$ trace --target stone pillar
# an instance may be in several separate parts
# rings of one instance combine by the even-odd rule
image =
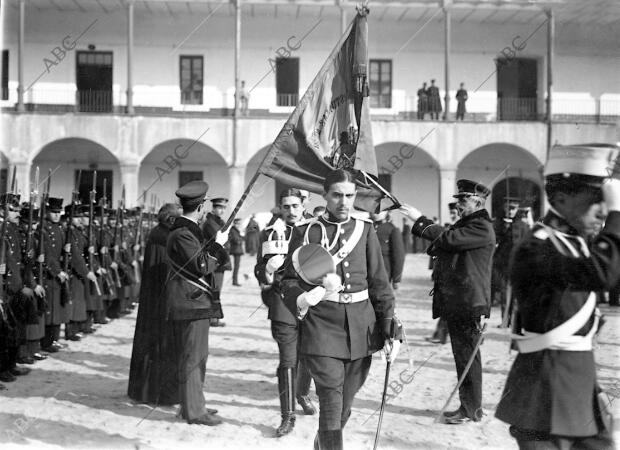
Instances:
[[[134,114],[133,97],[133,73],[132,69],[133,57],[134,35],[134,0],[128,0],[127,3],[127,85],[126,114]]]
[[[228,167],[229,179],[229,198],[230,202],[229,204],[231,208],[234,208],[236,204],[241,197],[244,191],[245,187],[245,178],[246,166],[241,166],[237,167]]]
[[[24,82],[24,55],[25,11],[25,0],[19,0],[18,34],[18,89],[17,87],[18,95],[16,108],[18,112],[22,112],[25,110],[24,105],[24,95],[25,91]]]
[[[439,223],[441,224],[449,222],[448,203],[453,202],[454,200],[453,196],[456,191],[456,168],[439,168]]]
[[[121,182],[125,189],[125,207],[131,207],[136,206],[142,203],[140,196],[144,193],[138,191],[138,178],[140,165],[136,163],[126,163],[120,162],[120,168]]]

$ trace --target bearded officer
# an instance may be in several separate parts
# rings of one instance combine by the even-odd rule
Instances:
[[[433,298],[433,318],[441,317],[446,320],[457,372],[457,379],[460,379],[470,358],[475,357],[459,389],[459,395],[461,404],[458,410],[444,413],[445,422],[451,424],[460,424],[471,421],[479,421],[482,416],[482,368],[480,351],[476,350],[476,343],[482,330],[481,322],[482,316],[489,317],[490,311],[492,257],[496,244],[492,223],[485,206],[485,201],[490,192],[488,188],[474,181],[462,179],[457,181],[457,205],[462,219],[446,229],[424,216],[416,209],[408,205],[403,205],[402,212],[415,222],[412,229],[413,233],[432,242],[427,253],[435,258]]]
[[[369,372],[373,353],[385,347],[387,352],[391,351],[393,333],[394,295],[384,268],[380,245],[371,222],[351,217],[350,213],[356,196],[355,177],[347,170],[339,169],[329,173],[323,182],[326,214],[295,228],[290,244],[285,278],[282,285],[285,301],[291,311],[298,311],[304,318],[301,323],[300,351],[314,380],[320,404],[319,429],[314,448],[339,450],[343,448],[343,429],[350,415],[354,396],[363,385]],[[295,260],[296,249],[307,243],[320,244],[336,258],[336,274],[329,274],[323,281],[323,286],[314,286],[303,279],[293,268],[301,263]],[[391,359],[397,355],[395,351],[390,354]]]
[[[167,252],[170,269],[165,295],[169,311],[169,317],[173,322],[173,331],[177,348],[180,353],[178,372],[179,389],[181,397],[181,415],[188,423],[214,426],[222,423],[221,419],[215,415],[216,411],[205,408],[205,400],[202,390],[204,382],[208,352],[208,338],[211,318],[218,312],[213,303],[214,294],[212,290],[213,275],[217,268],[228,261],[228,255],[222,246],[228,241],[228,233],[220,231],[216,233],[214,242],[207,244],[200,226],[205,219],[208,184],[203,181],[192,181],[178,189],[175,193],[183,208],[183,214],[175,220],[167,240]]]
[[[535,225],[531,233],[517,248],[514,254],[510,277],[518,308],[518,318],[524,336],[515,339],[519,352],[509,373],[504,391],[495,416],[511,425],[510,432],[522,450],[539,449],[614,449],[609,423],[604,420],[609,417],[597,401],[598,388],[592,342],[598,327],[595,292],[613,288],[620,277],[620,180],[605,180],[620,148],[602,145],[555,146],[551,151],[545,170],[545,190],[551,207],[542,222]],[[601,405],[608,406],[607,397]]]
[[[279,364],[277,373],[282,422],[275,432],[277,437],[284,436],[293,430],[295,422],[295,398],[302,407],[306,415],[313,415],[316,411],[308,395],[311,383],[311,377],[303,361],[298,359],[298,317],[286,307],[282,297],[280,283],[284,273],[283,265],[295,224],[303,219],[304,210],[302,192],[297,189],[286,189],[280,195],[280,217],[270,226],[266,227],[261,234],[255,274],[261,286],[261,296],[269,310],[268,317],[271,321],[272,336],[277,343],[279,351]]]

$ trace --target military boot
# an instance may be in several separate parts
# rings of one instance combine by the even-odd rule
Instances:
[[[276,432],[276,436],[279,437],[283,436],[289,433],[293,430],[295,423],[295,370],[292,368],[278,368],[278,382],[282,421]]]
[[[319,430],[317,437],[315,440],[314,446],[315,450],[343,450],[343,440],[342,429],[338,430],[331,430],[323,431]]]

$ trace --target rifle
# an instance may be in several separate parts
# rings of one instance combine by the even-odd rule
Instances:
[[[93,171],[93,181],[92,188],[90,192],[89,203],[89,221],[87,229],[87,266],[89,271],[94,273],[93,268],[94,253],[89,252],[91,247],[94,244],[93,233],[94,205],[96,196],[96,184],[97,172]],[[96,280],[91,282],[91,295],[102,295],[98,282]]]
[[[11,185],[11,190],[6,195],[6,199],[4,207],[4,219],[0,228],[0,266],[4,266],[4,271],[0,271],[0,316],[3,322],[10,326],[7,319],[7,315],[4,306],[7,295],[6,289],[5,276],[7,271],[6,264],[6,245],[5,238],[7,230],[9,211],[9,206],[10,194],[13,194],[16,186],[16,166],[14,166],[13,171]]]
[[[64,245],[69,245],[69,251],[64,252],[63,265],[63,270],[70,279],[70,272],[69,268],[70,262],[72,256],[71,252],[73,227],[73,218],[75,215],[75,207],[79,200],[79,188],[81,180],[81,169],[78,174],[72,195],[70,213],[67,220]],[[69,280],[68,279],[61,282],[61,305],[64,306],[72,303],[72,298]]]
[[[119,200],[119,205],[116,214],[116,218],[112,243],[110,247],[110,255],[111,261],[116,262],[118,257],[117,250],[116,251],[118,232],[119,226],[119,222],[121,214],[122,205]],[[114,274],[115,284],[117,289],[122,288],[122,285],[119,273],[117,267],[111,270]],[[124,185],[123,187],[123,193],[124,191]]]
[[[49,197],[49,194],[51,186],[51,181],[52,171],[53,170],[49,169],[46,183],[46,187],[42,195],[40,205],[40,231],[39,236],[38,255],[45,255],[44,242],[43,223],[46,213],[46,209]],[[40,285],[43,286],[44,282],[44,268],[45,260],[41,261],[43,262],[39,262],[38,269],[38,280]],[[38,172],[38,166],[37,169]]]
[[[105,294],[110,296],[110,298],[116,298],[115,283],[112,276],[109,265],[109,256],[103,253],[101,255],[101,266],[105,269],[105,273],[102,276],[103,290]],[[104,232],[104,214],[107,203],[107,198],[106,194],[107,186],[107,178],[104,178],[103,183],[103,194],[101,200],[100,226],[99,237],[100,245],[105,249]]]
[[[136,226],[136,231],[135,235],[134,248],[132,248],[132,254],[133,262],[135,262],[134,268],[135,278],[136,283],[139,283],[141,279],[139,259],[140,254],[140,250],[135,250],[135,246],[141,244],[142,227],[143,215],[143,207],[139,207],[138,210],[139,217]],[[146,190],[144,195],[146,198]]]

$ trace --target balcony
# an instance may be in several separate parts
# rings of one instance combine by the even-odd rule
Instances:
[[[177,86],[135,86],[133,100],[135,114],[148,116],[229,117],[234,113],[234,89],[220,90],[213,86],[205,86],[199,99],[193,98],[189,103]],[[50,83],[38,85],[26,92],[24,97],[25,109],[30,112],[61,113],[125,114],[127,104],[126,93],[117,86],[105,91],[77,91],[73,85],[59,85]],[[543,98],[498,98],[494,92],[470,93],[464,122],[534,121],[546,120],[546,104]],[[620,94],[606,94],[596,98],[583,93],[555,93],[552,106],[552,118],[554,122],[606,124],[616,124],[620,119]],[[287,116],[299,102],[299,94],[279,94],[272,88],[257,88],[250,93],[248,117],[269,117]],[[371,108],[371,116],[385,120],[417,120],[417,97],[402,91],[392,90],[392,108]],[[9,99],[0,102],[3,111],[14,111],[17,98],[15,84],[9,86]],[[452,94],[450,106],[450,119],[455,120],[456,102]],[[424,119],[430,120],[428,113]],[[442,93],[442,106],[445,106]]]

